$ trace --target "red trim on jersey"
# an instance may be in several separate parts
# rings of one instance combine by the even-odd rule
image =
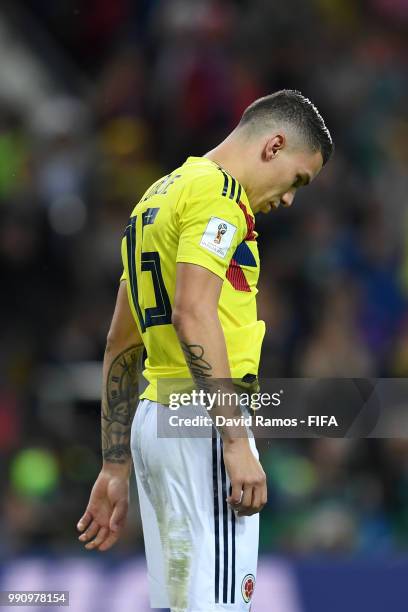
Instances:
[[[244,273],[239,263],[233,258],[232,258],[226,273],[226,277],[235,289],[241,291],[250,292],[251,290]],[[247,227],[247,232],[243,241],[256,241],[256,236],[254,231],[255,223],[255,219],[248,213],[244,204],[240,200],[238,204],[244,214]]]
[[[241,291],[250,292],[251,290],[249,285],[246,279],[243,271],[239,264],[232,258],[226,273],[226,277],[235,289]]]
[[[247,226],[247,233],[244,239],[244,241],[254,241],[256,238],[254,231],[255,223],[254,217],[248,214],[247,210],[244,204],[240,201],[238,204],[244,214]]]

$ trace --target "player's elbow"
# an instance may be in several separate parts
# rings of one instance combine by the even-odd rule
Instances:
[[[106,338],[106,342],[105,351],[108,352],[113,350],[117,347],[123,342],[123,338],[114,330],[110,329],[108,333]]]
[[[172,323],[175,329],[178,334],[182,333],[189,329],[196,329],[202,326],[205,321],[210,320],[218,319],[217,310],[208,308],[201,305],[185,307],[177,307],[173,308],[172,317]]]
[[[186,324],[191,320],[195,318],[193,312],[187,312],[184,308],[176,307],[172,309],[172,314],[171,321],[177,333],[183,330]]]
[[[139,332],[131,311],[128,300],[126,282],[121,282],[118,293],[115,309],[107,336],[106,343],[106,352],[123,350],[133,345],[138,345],[142,343],[142,339]]]
[[[127,347],[134,344],[141,344],[141,339],[137,329],[135,325],[131,328],[122,328],[117,326],[111,327],[107,335],[106,341],[105,352],[122,350]]]

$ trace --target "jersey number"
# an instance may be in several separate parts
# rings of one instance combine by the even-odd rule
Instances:
[[[171,306],[168,294],[165,287],[161,269],[160,257],[158,251],[141,252],[141,272],[147,271],[151,273],[156,303],[154,307],[145,308],[143,313],[139,303],[136,267],[136,216],[131,218],[126,230],[127,258],[128,262],[129,278],[131,293],[134,306],[140,325],[142,332],[145,332],[148,327],[171,323]]]

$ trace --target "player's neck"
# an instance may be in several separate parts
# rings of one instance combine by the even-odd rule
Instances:
[[[204,157],[209,159],[219,165],[223,169],[233,176],[241,185],[246,193],[247,189],[245,171],[242,161],[237,153],[238,148],[236,142],[229,135],[229,137],[204,155]]]

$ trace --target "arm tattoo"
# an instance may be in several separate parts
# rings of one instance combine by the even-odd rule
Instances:
[[[129,347],[118,355],[112,362],[109,369],[102,401],[102,412],[101,416],[102,432],[102,455],[104,460],[111,463],[126,463],[131,456],[130,443],[131,427],[139,396],[138,383],[138,377],[142,367],[144,345],[140,344]]]
[[[212,366],[208,361],[204,359],[204,348],[202,345],[194,344],[188,344],[182,341],[181,345],[186,361],[187,365],[189,368],[194,381],[197,385],[199,389],[203,389],[208,392],[210,388],[210,380],[212,377]]]
[[[205,350],[203,346],[198,344],[188,344],[182,340],[180,343],[193,379],[196,384],[198,389],[202,389],[206,393],[213,393],[220,390],[220,382],[222,386],[224,382],[213,377],[213,367],[204,357]],[[231,416],[242,416],[242,414],[238,402]],[[230,393],[234,391],[234,387],[230,388],[225,389]]]

